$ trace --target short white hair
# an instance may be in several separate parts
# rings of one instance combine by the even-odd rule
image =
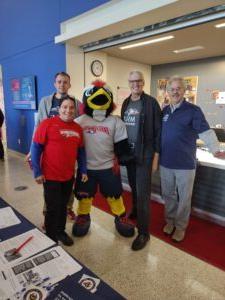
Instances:
[[[134,74],[138,74],[143,81],[144,81],[144,76],[142,72],[137,70],[134,70],[130,72],[128,78],[130,78],[130,76]]]
[[[175,75],[177,76],[174,76],[170,77],[168,81],[167,80],[166,90],[169,91],[173,82],[177,82],[181,83],[182,86],[184,90],[186,89],[186,85],[185,81],[183,77],[179,76]]]

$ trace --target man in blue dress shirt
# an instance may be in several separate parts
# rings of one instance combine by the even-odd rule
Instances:
[[[213,130],[209,126],[201,109],[197,106],[186,101],[184,97],[185,89],[185,83],[182,77],[171,77],[167,84],[167,90],[170,100],[170,104],[163,109],[163,116],[161,140],[160,166],[162,197],[165,202],[165,214],[166,224],[163,229],[164,233],[169,235],[173,234],[172,239],[177,242],[183,241],[185,235],[185,231],[188,225],[191,208],[191,200],[196,168],[196,141],[199,137],[205,143],[214,156],[224,158],[224,153],[219,151],[219,144],[216,136]]]

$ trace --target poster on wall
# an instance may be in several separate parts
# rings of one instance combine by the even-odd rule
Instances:
[[[187,76],[189,77],[184,77],[186,88],[184,96],[187,101],[191,103],[196,104],[197,93],[198,77],[199,76]],[[163,78],[165,79],[160,79],[158,80],[157,89],[157,99],[159,103],[162,108],[167,105],[169,104],[169,98],[166,90],[166,86],[169,78]]]
[[[11,86],[12,98],[13,108],[18,109],[27,109],[36,110],[36,91],[35,76],[25,76],[23,77],[13,78],[11,81]]]
[[[218,92],[218,97],[216,99],[216,104],[225,104],[225,91],[220,91],[222,92]]]

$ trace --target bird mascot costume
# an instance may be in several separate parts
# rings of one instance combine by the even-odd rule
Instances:
[[[75,187],[75,195],[78,200],[77,216],[72,230],[73,236],[83,236],[87,234],[91,223],[90,213],[93,199],[98,189],[106,199],[115,218],[115,225],[116,229],[122,236],[129,237],[134,236],[134,226],[127,218],[122,196],[122,186],[119,168],[118,161],[125,163],[130,160],[126,129],[125,125],[119,117],[111,115],[114,108],[113,95],[109,88],[101,81],[94,81],[92,85],[84,90],[83,98],[84,110],[84,114],[75,120],[81,126],[83,130],[85,145],[87,165],[88,182],[82,182],[81,175],[78,169]]]

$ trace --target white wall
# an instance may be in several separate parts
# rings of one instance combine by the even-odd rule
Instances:
[[[128,82],[128,77],[129,73],[133,70],[138,70],[142,72],[144,76],[145,80],[145,92],[149,94],[150,93],[151,73],[151,65],[142,64],[114,57],[108,56],[107,59],[107,83],[111,88],[113,92],[114,97],[114,101],[117,106],[117,108],[114,113],[120,115],[120,110],[122,102],[129,93]]]
[[[104,53],[100,51],[96,51],[94,52],[93,52],[85,54],[85,84],[86,86],[91,85],[92,82],[97,79],[91,72],[91,65],[94,60],[98,60],[102,62],[103,66],[103,73],[100,78],[104,81],[107,82],[108,72],[107,74],[108,67],[107,58],[107,54]]]
[[[84,54],[82,50],[78,47],[76,47],[68,43],[66,45],[66,67],[67,72],[71,77],[71,87],[69,91],[69,94],[74,96],[79,99],[81,99],[83,93],[84,85]]]
[[[113,92],[115,102],[117,106],[116,114],[120,114],[120,108],[122,100],[129,94],[128,82],[128,78],[129,72],[133,70],[137,70],[141,71],[144,75],[145,81],[145,92],[150,94],[151,78],[151,66],[149,65],[137,63],[133,61],[130,61],[109,56],[102,51],[97,51],[84,54],[81,49],[70,44],[67,44],[66,51],[66,55],[67,71],[71,77],[71,85],[70,94],[75,95],[78,99],[82,99],[82,95],[84,87],[90,85],[93,80],[99,79],[91,73],[91,69],[90,67],[93,60],[100,60],[103,64],[103,74],[99,78],[106,82],[111,88]]]

